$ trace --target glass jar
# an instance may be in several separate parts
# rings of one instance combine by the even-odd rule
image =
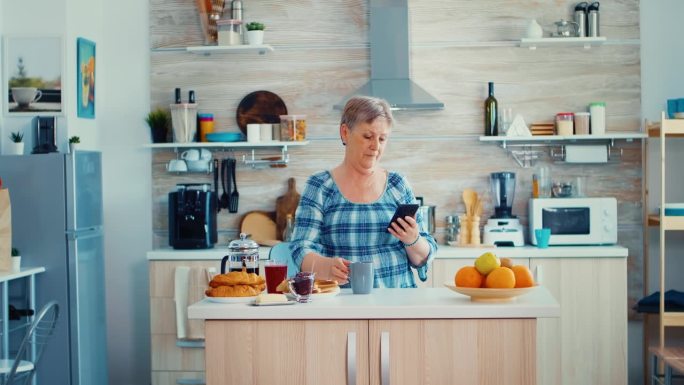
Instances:
[[[254,273],[259,275],[259,245],[254,241],[250,239],[247,239],[248,235],[242,232],[239,239],[231,241],[228,247],[229,250],[228,255],[224,256],[221,263],[221,273],[226,274],[226,262],[228,262],[229,268],[229,272],[236,271],[241,271],[245,269],[247,273]]]
[[[280,115],[280,141],[304,141],[306,137],[306,129],[307,125],[306,120],[306,115]]]
[[[224,46],[235,45],[242,45],[242,29],[241,27],[242,23],[240,20],[232,19],[222,19],[216,21],[217,29],[218,41],[218,45]]]
[[[575,124],[575,135],[589,135],[589,127],[590,113],[586,112],[576,112],[574,120]]]
[[[574,131],[574,114],[572,113],[563,112],[556,115],[556,131],[557,135],[564,136],[569,136],[573,135]]]
[[[591,135],[601,135],[605,134],[606,128],[606,104],[603,102],[592,102],[589,106],[590,111],[591,129]]]

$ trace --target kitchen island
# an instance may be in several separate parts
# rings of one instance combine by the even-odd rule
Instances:
[[[444,288],[398,289],[375,289],[370,295],[354,295],[346,288],[338,296],[295,305],[259,307],[246,304],[220,304],[203,300],[188,307],[188,318],[205,320],[206,356],[206,381],[207,385],[230,384],[358,384],[533,384],[537,383],[536,348],[537,318],[559,318],[560,306],[545,287],[537,287],[533,291],[510,302],[498,303],[471,302],[469,298]]]

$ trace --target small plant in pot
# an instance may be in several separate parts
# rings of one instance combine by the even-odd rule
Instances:
[[[264,23],[254,22],[250,22],[245,25],[245,27],[247,30],[247,40],[250,45],[259,45],[263,44],[263,39],[265,27]]]
[[[8,150],[8,155],[23,155],[24,151],[23,132],[19,131],[15,132],[12,132],[10,135],[11,142],[9,143]]]
[[[171,124],[171,119],[169,111],[160,107],[150,112],[145,119],[151,130],[152,138],[153,143],[163,143],[167,142],[168,131]]]
[[[73,136],[69,138],[69,148],[71,153],[74,153],[80,143],[80,138],[77,136]]]

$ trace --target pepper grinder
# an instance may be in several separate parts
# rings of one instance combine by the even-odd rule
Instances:
[[[231,18],[233,19],[242,21],[243,15],[243,9],[242,5],[243,5],[241,0],[232,0],[231,5]]]

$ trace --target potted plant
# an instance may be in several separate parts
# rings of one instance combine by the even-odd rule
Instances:
[[[21,260],[21,255],[19,249],[12,247],[11,250],[12,270],[14,271],[18,271],[20,270]]]
[[[71,154],[72,152],[72,155],[77,148],[80,143],[80,138],[77,136],[73,136],[69,138],[69,148]]]
[[[263,38],[265,27],[264,23],[254,22],[250,22],[246,24],[248,44],[253,45],[259,45],[263,44]]]
[[[12,132],[10,136],[11,141],[8,147],[8,155],[23,155],[24,151],[23,134],[20,130],[16,132]]]
[[[169,111],[165,109],[160,107],[150,112],[145,119],[151,130],[152,138],[153,143],[163,143],[167,142],[167,137],[171,121],[171,119]]]

